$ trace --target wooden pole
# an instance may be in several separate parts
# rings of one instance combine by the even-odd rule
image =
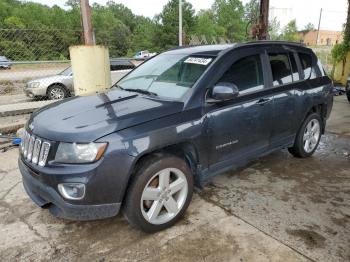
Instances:
[[[93,35],[92,21],[91,16],[91,9],[89,4],[89,0],[80,0],[81,12],[81,18],[83,30],[84,42],[85,45],[94,45],[95,43]]]
[[[259,28],[258,39],[261,40],[266,40],[268,36],[268,28],[269,10],[269,0],[261,0],[260,3],[260,9],[259,24]]]

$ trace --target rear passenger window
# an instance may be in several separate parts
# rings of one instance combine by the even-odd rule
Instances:
[[[249,93],[263,89],[264,87],[263,75],[261,61],[259,55],[254,55],[252,56],[248,56],[239,60],[233,64],[220,80],[219,82],[229,82],[234,84],[239,88],[240,94],[244,94]]]
[[[286,54],[281,54],[275,53],[277,54],[269,54],[269,58],[271,66],[273,81],[273,86],[277,86],[290,83],[293,81],[291,67],[289,61],[288,55]]]
[[[292,54],[294,53],[289,53],[289,56],[291,64],[292,71],[293,81],[297,81],[301,79],[300,78],[297,66],[294,55]]]

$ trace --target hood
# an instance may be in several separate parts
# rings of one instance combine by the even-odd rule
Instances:
[[[58,75],[51,75],[53,76],[48,76],[37,79],[32,80],[27,83],[29,84],[35,82],[45,82],[43,83],[54,82],[61,81],[63,79],[70,79],[74,78],[72,76]]]
[[[105,135],[136,125],[179,112],[183,109],[183,102],[157,100],[149,97],[130,92],[118,90],[113,90],[108,92],[93,96],[81,97],[75,97],[54,103],[44,107],[32,114],[28,124],[33,130],[33,133],[49,140],[67,142],[91,142]]]

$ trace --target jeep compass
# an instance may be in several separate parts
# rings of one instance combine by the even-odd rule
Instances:
[[[178,48],[157,55],[126,75],[109,91],[92,96],[70,98],[49,105],[33,113],[28,122],[20,150],[19,167],[22,174],[24,187],[31,199],[39,206],[47,209],[57,217],[76,220],[93,220],[115,216],[121,211],[131,224],[147,232],[153,232],[167,228],[177,222],[185,212],[191,200],[194,185],[202,186],[213,176],[241,166],[252,160],[277,150],[287,148],[292,155],[303,158],[311,156],[317,148],[333,105],[332,84],[312,50],[297,43],[262,41],[230,45],[215,45]]]

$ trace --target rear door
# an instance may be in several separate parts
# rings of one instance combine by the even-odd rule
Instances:
[[[252,50],[247,52],[240,51],[239,56],[232,63],[218,82],[229,82],[235,84],[238,88],[240,92],[239,96],[231,101],[215,104],[206,104],[208,124],[209,166],[211,173],[229,168],[239,162],[244,162],[254,155],[258,155],[268,148],[271,131],[271,126],[273,103],[273,95],[265,93],[265,83],[266,73],[263,69],[263,50]]]
[[[272,90],[274,103],[272,112],[273,118],[273,122],[271,134],[271,143],[270,147],[273,148],[284,146],[293,142],[295,134],[295,128],[297,119],[296,114],[296,89],[301,78],[296,59],[296,53],[290,50],[286,50],[281,47],[267,49],[267,59],[268,63],[267,67],[270,68],[270,80],[268,86],[268,88]]]

